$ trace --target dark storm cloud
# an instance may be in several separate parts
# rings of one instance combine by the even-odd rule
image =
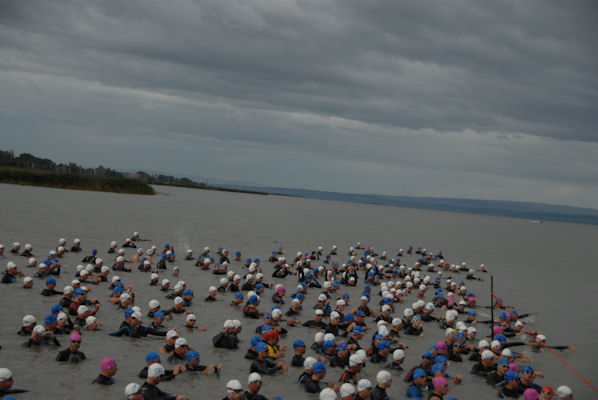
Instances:
[[[386,1],[149,1],[96,2],[74,1],[5,1],[0,4],[0,115],[7,137],[17,141],[49,133],[83,147],[88,142],[108,148],[113,142],[124,148],[146,146],[146,152],[164,157],[165,152],[216,149],[223,154],[202,154],[219,172],[247,179],[229,165],[240,159],[267,183],[302,185],[301,173],[282,171],[268,164],[269,159],[311,158],[302,173],[318,176],[323,170],[343,172],[349,159],[359,163],[359,174],[413,179],[412,194],[431,194],[421,180],[440,182],[471,174],[468,182],[459,182],[458,192],[473,195],[489,181],[503,185],[506,198],[520,197],[519,186],[506,184],[504,179],[518,179],[539,192],[551,193],[551,181],[567,187],[555,201],[592,203],[598,194],[586,186],[596,184],[596,171],[598,106],[598,63],[594,47],[598,39],[596,2],[526,1],[428,1],[408,2]],[[170,172],[184,174],[195,166],[173,155]],[[336,179],[336,190],[351,191],[350,180]],[[327,188],[328,181],[315,179],[309,187]],[[371,185],[364,190],[388,193],[388,187]],[[17,127],[28,132],[10,137],[9,130]],[[142,159],[132,156],[130,165],[140,165]],[[576,200],[566,199],[572,192],[580,197]],[[122,157],[105,163],[121,163]],[[56,154],[60,148],[47,145]]]

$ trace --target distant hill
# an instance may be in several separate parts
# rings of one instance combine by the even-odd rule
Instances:
[[[596,209],[528,202],[443,198],[357,194],[275,187],[262,187],[230,185],[240,189],[260,190],[273,194],[328,200],[411,208],[502,216],[543,221],[554,221],[598,225],[598,210]]]

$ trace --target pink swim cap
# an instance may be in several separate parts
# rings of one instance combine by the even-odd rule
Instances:
[[[498,335],[498,334],[502,333],[502,327],[497,325],[496,325],[494,326],[493,327],[493,333],[494,335]]]
[[[476,302],[476,298],[472,296],[473,297],[469,297],[468,301],[470,302],[468,303],[472,303]]]
[[[520,369],[519,368],[516,363],[510,363],[509,366],[509,370],[512,371],[516,372]]]
[[[435,389],[441,387],[442,387],[448,384],[447,380],[443,377],[442,376],[438,376],[433,379],[433,386]]]
[[[525,400],[535,400],[539,399],[539,395],[537,391],[536,390],[532,388],[529,388],[524,391],[523,396]]]
[[[282,286],[279,286],[276,290],[279,295],[282,292],[286,291],[286,290],[285,286],[281,285]]]
[[[449,303],[453,303],[454,301],[454,296],[449,296],[448,295],[447,300]]]
[[[77,332],[73,332],[70,336],[70,341],[81,341],[81,335]]]
[[[448,350],[448,348],[447,344],[443,341],[440,341],[436,343],[436,347],[438,348],[438,352],[444,352]]]
[[[113,358],[107,357],[101,360],[101,367],[102,371],[104,371],[117,365],[116,361]]]

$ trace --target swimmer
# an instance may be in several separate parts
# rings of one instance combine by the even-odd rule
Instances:
[[[101,368],[101,372],[92,382],[92,384],[96,383],[102,385],[110,385],[114,384],[114,380],[112,378],[116,373],[118,371],[118,367],[116,362],[113,358],[107,357],[101,360],[100,364]]]
[[[59,352],[56,357],[56,361],[63,362],[77,363],[82,361],[86,359],[85,354],[79,350],[81,342],[81,335],[77,332],[75,332],[70,335],[70,339],[69,348],[66,349]]]
[[[210,365],[206,366],[204,365],[200,365],[200,356],[198,352],[194,350],[190,350],[187,354],[187,363],[185,366],[186,371],[192,371],[200,372],[204,375],[209,375],[212,371],[217,374],[221,372],[222,368],[222,364],[220,363],[216,365]]]
[[[17,278],[17,276],[23,276],[24,274],[19,270],[14,262],[10,261],[7,263],[6,270],[2,273],[2,277],[0,281],[0,282],[5,284],[14,283],[16,282]]]
[[[20,389],[12,389],[13,381],[13,376],[11,371],[7,368],[0,368],[0,396],[3,396],[11,394],[24,393],[28,392],[28,390]]]
[[[144,379],[148,377],[148,371],[151,366],[157,363],[161,365],[160,356],[157,352],[149,351],[146,356],[146,365],[142,368],[138,374],[138,377]],[[176,365],[173,370],[164,370],[164,374],[162,377],[162,381],[169,381],[173,379],[178,375],[182,373],[186,372],[186,367]]]
[[[268,356],[269,348],[267,344],[263,342],[261,342],[256,345],[257,358],[252,361],[250,368],[250,372],[257,372],[262,374],[271,375],[280,370],[284,371],[284,372],[288,371],[288,368],[284,362],[280,361],[277,363],[272,362],[267,358]]]
[[[148,368],[147,377],[145,381],[141,387],[145,399],[166,399],[185,400],[189,400],[188,396],[178,395],[170,395],[160,390],[157,386],[163,379],[165,373],[165,369],[162,365],[158,363],[154,363]]]

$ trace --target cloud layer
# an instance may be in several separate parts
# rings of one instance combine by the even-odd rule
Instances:
[[[540,201],[595,207],[598,203],[598,60],[596,55],[598,6],[593,2],[519,2],[273,1],[138,1],[93,3],[74,1],[4,1],[0,7],[0,129],[5,147],[87,165],[101,164],[121,168],[155,169],[178,175],[220,177],[273,185],[355,192]]]

